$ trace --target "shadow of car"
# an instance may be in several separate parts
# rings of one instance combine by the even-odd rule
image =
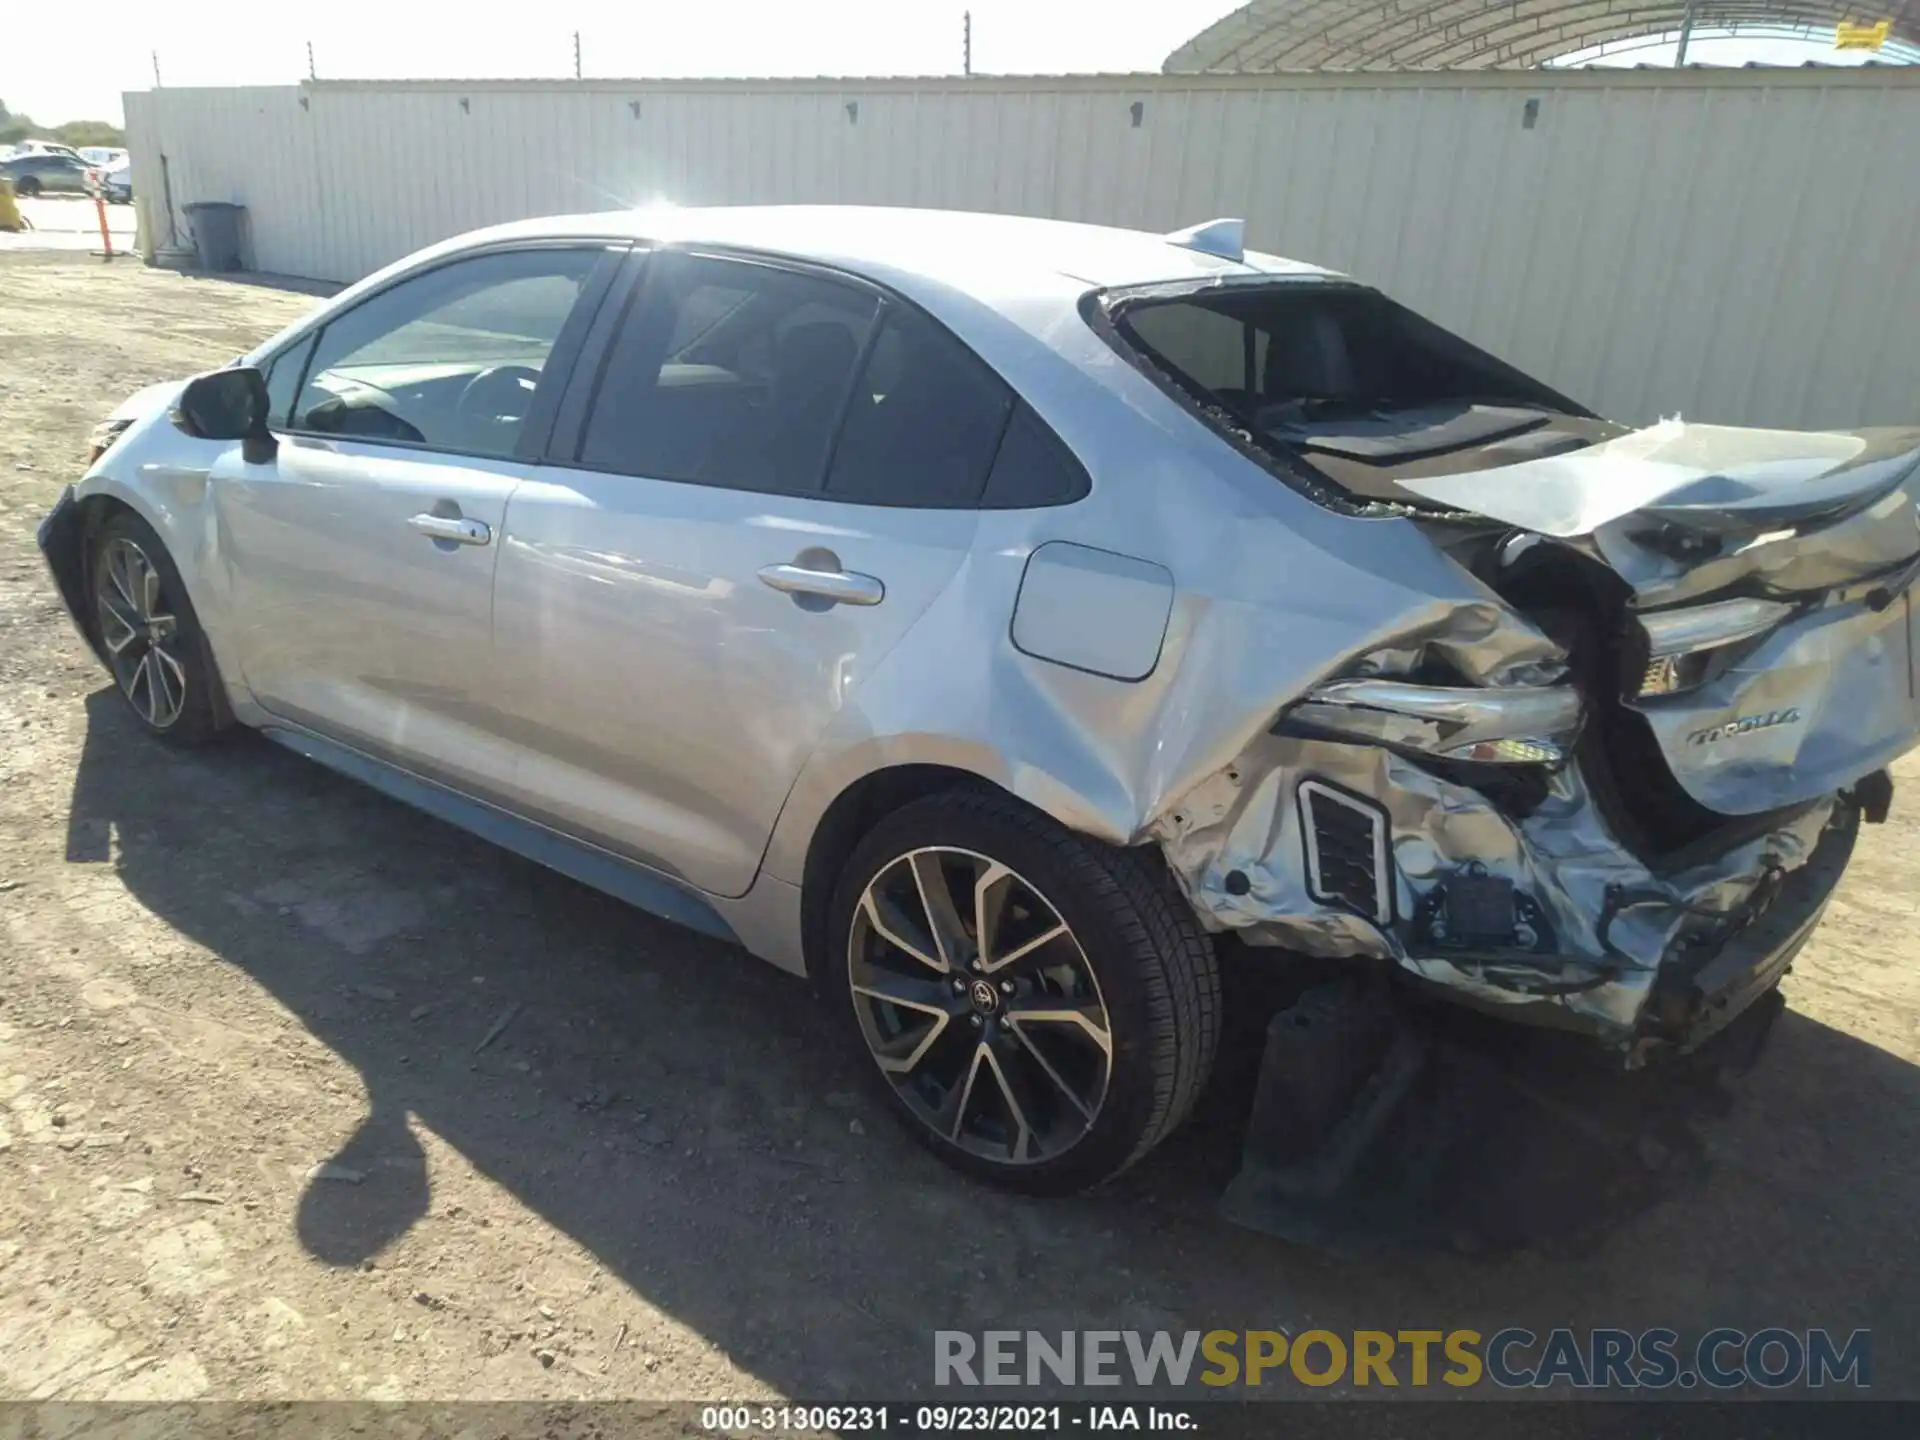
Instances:
[[[68,820],[68,863],[110,864],[138,903],[270,995],[362,1078],[366,1114],[330,1159],[370,1178],[358,1186],[310,1179],[285,1225],[307,1255],[342,1268],[379,1256],[437,1207],[411,1124],[440,1137],[517,1203],[584,1247],[619,1281],[786,1394],[923,1394],[932,1384],[932,1331],[1009,1326],[1195,1328],[1251,1323],[1341,1328],[1438,1323],[1559,1325],[1582,1317],[1703,1329],[1733,1315],[1786,1324],[1868,1324],[1892,1338],[1920,1323],[1908,1276],[1920,1255],[1909,1218],[1920,1195],[1920,1068],[1791,1011],[1729,1110],[1653,1076],[1601,1120],[1622,1128],[1603,1144],[1567,1120],[1584,1106],[1579,1075],[1547,1065],[1555,1106],[1508,1106],[1486,1073],[1439,1072],[1418,1113],[1429,1120],[1384,1158],[1365,1197],[1383,1241],[1370,1249],[1328,1254],[1222,1225],[1212,1210],[1219,1184],[1234,1169],[1239,1125],[1224,1099],[1117,1183],[1089,1196],[1041,1203],[961,1182],[850,1099],[853,1071],[821,1038],[826,1020],[787,978],[726,945],[662,923],[242,733],[212,755],[156,753],[110,687],[93,692]],[[1874,1376],[1877,1395],[1920,1388],[1889,1343]],[[511,1023],[483,1050],[474,1048],[510,1009]],[[1216,1082],[1230,1090],[1246,1078],[1229,1063]]]

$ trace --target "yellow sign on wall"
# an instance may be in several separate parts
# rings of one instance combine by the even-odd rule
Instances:
[[[1873,24],[1850,22],[1840,22],[1836,27],[1835,49],[1879,51],[1890,36],[1892,23],[1890,19],[1883,19]]]

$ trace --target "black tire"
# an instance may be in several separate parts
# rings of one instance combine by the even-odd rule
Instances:
[[[886,816],[855,847],[834,894],[821,985],[836,1023],[858,1051],[860,1066],[910,1133],[949,1164],[971,1175],[1028,1194],[1066,1194],[1098,1186],[1141,1158],[1185,1120],[1213,1069],[1221,1016],[1218,957],[1153,852],[1114,848],[1071,832],[1042,814],[994,791],[962,789],[922,798]],[[856,918],[868,886],[926,847],[983,857],[1009,869],[1071,932],[1066,942],[1091,973],[1106,1017],[1108,1068],[1093,1117],[1072,1122],[1086,1128],[1056,1152],[1019,1160],[982,1155],[937,1132],[882,1069],[852,988],[857,944],[874,945],[872,925]],[[984,1028],[960,1029],[975,1020],[973,1013],[956,1014],[947,1042],[966,1050],[995,1034],[991,1011]],[[1018,1035],[998,1038],[1018,1058]],[[970,979],[956,970],[955,992]],[[963,1125],[969,1110],[964,1098],[958,1111]]]
[[[168,743],[188,747],[207,743],[232,723],[223,688],[212,654],[177,569],[158,534],[132,511],[118,510],[92,535],[87,560],[89,622],[121,696],[143,729]],[[159,588],[150,609],[171,619],[161,632],[149,629],[132,637],[120,652],[111,647],[120,636],[115,611],[125,592],[116,585],[113,561],[120,546],[130,546],[155,572]],[[136,674],[142,656],[155,648],[171,661],[161,682],[163,695],[178,678],[183,691],[177,707],[157,704],[151,688],[159,661],[143,683]],[[147,636],[161,633],[157,642]],[[127,618],[122,608],[119,624]]]
[[[28,176],[21,179],[15,183],[16,194],[21,198],[31,199],[36,197],[40,194],[42,189],[41,183],[36,177]]]

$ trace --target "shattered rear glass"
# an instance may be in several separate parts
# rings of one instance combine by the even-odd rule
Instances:
[[[1576,403],[1366,286],[1340,282],[1293,281],[1155,289],[1107,296],[1106,310],[1115,343],[1185,397],[1226,435],[1246,441],[1293,473],[1332,483],[1349,500],[1431,507],[1433,502],[1399,488],[1397,479],[1520,463],[1583,448],[1618,431]]]

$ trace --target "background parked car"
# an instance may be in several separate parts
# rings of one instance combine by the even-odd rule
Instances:
[[[24,198],[31,198],[42,193],[82,193],[85,189],[87,171],[90,167],[76,155],[29,153],[0,163],[0,175],[11,181],[17,194]]]
[[[56,155],[84,161],[85,157],[75,148],[56,141],[31,139],[20,142],[17,152],[28,155]]]
[[[110,170],[124,166],[129,160],[127,149],[116,147],[89,146],[80,148],[78,154],[90,165],[105,170]]]

